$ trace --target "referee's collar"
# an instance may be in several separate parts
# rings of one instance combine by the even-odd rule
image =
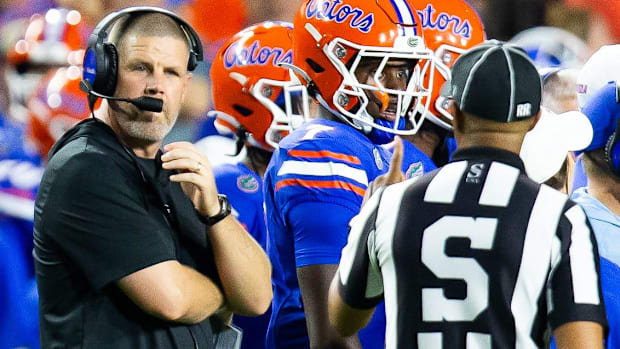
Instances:
[[[490,147],[469,147],[467,148],[460,149],[454,152],[450,162],[454,162],[464,160],[492,160],[502,162],[517,168],[522,172],[525,172],[524,163],[518,154],[507,150]]]

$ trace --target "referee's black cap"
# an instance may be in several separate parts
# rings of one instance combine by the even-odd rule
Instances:
[[[540,109],[542,90],[541,78],[533,62],[522,49],[496,40],[491,40],[474,47],[460,56],[452,68],[452,79],[442,87],[441,93],[444,97],[453,98],[460,110],[482,118],[502,122],[510,122],[523,120],[537,115]]]

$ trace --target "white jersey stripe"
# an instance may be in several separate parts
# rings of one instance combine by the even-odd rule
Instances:
[[[556,270],[559,265],[561,261],[561,242],[558,236],[555,235],[552,242],[551,259],[551,270],[547,282],[548,287],[547,292],[547,303],[548,301],[547,310],[547,314],[552,314],[554,307],[554,303],[552,290],[550,287],[550,283]]]
[[[498,162],[493,162],[490,167],[479,201],[479,205],[484,205],[502,207],[507,207],[511,197],[520,172],[517,168]]]
[[[398,310],[397,279],[393,255],[393,239],[400,210],[401,202],[406,189],[415,182],[417,178],[413,178],[403,182],[387,187],[382,197],[377,217],[375,237],[376,255],[383,276],[385,305],[386,313],[386,348],[397,348],[397,328]]]
[[[482,333],[468,332],[466,338],[466,349],[492,349],[491,342],[491,335]]]
[[[417,338],[418,344],[417,348],[427,348],[442,349],[442,332],[432,332],[430,333],[418,333]],[[387,349],[392,347],[386,346]]]
[[[511,310],[515,319],[516,329],[516,342],[515,349],[534,349],[538,347],[530,335],[537,311],[537,302],[546,283],[545,278],[550,267],[551,259],[552,242],[556,232],[558,224],[567,196],[543,184],[540,189],[532,209],[526,232],[520,267],[511,303]]]
[[[368,185],[368,178],[366,173],[364,170],[352,167],[346,164],[331,162],[313,162],[289,160],[284,162],[276,175],[280,176],[292,174],[324,177],[337,176],[344,177],[353,180],[366,186]]]
[[[463,174],[467,167],[467,161],[460,161],[458,162],[450,163],[441,168],[427,187],[424,198],[424,202],[437,203],[442,203],[449,204],[453,202]]]
[[[574,302],[582,304],[591,304],[598,305],[600,302],[597,275],[594,258],[593,247],[590,237],[590,230],[586,223],[586,216],[582,209],[578,206],[574,206],[564,214],[572,224],[571,243],[569,250]]]
[[[12,195],[0,192],[0,213],[32,222],[34,219],[34,213],[35,203],[33,200],[19,197]]]

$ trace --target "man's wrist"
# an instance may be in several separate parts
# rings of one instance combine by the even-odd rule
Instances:
[[[212,226],[219,222],[225,218],[230,214],[232,210],[228,200],[227,196],[222,194],[218,194],[217,199],[218,197],[218,204],[216,208],[214,208],[210,211],[215,213],[207,215],[200,215],[200,220],[208,226]]]
[[[216,197],[216,200],[213,201],[211,205],[206,208],[206,214],[201,214],[205,217],[211,217],[216,215],[220,212],[221,208],[221,205],[219,201],[219,193]]]

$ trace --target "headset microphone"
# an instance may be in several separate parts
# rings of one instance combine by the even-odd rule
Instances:
[[[95,101],[96,97],[103,98],[110,100],[122,101],[130,103],[134,105],[138,108],[142,110],[153,112],[161,112],[163,109],[163,101],[160,99],[149,97],[144,96],[137,98],[133,99],[117,97],[107,96],[93,91],[88,81],[82,80],[80,83],[80,89],[84,92],[88,93],[89,101],[93,106]]]

